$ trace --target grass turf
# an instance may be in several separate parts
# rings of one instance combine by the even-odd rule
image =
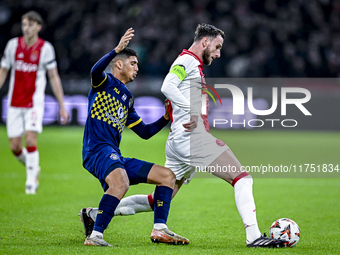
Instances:
[[[283,217],[291,218],[299,224],[301,231],[301,241],[293,248],[271,250],[265,249],[248,249],[245,244],[245,231],[235,205],[232,187],[221,180],[202,173],[188,185],[183,187],[172,203],[168,224],[176,232],[189,238],[191,243],[186,246],[171,246],[160,244],[152,244],[149,238],[153,223],[153,213],[141,213],[134,216],[114,218],[105,233],[105,239],[113,245],[113,249],[102,247],[87,247],[83,245],[84,238],[82,225],[77,214],[80,208],[88,206],[97,206],[102,196],[102,191],[98,181],[82,168],[81,159],[82,133],[83,127],[45,127],[44,131],[39,137],[40,164],[42,169],[40,180],[40,188],[35,196],[24,195],[25,168],[11,155],[4,125],[0,127],[0,254],[102,254],[106,252],[121,254],[250,254],[339,254],[339,215],[340,179],[336,178],[254,178],[254,195],[257,207],[257,217],[261,231],[268,232],[269,227],[274,220]],[[243,165],[279,164],[340,164],[339,151],[340,133],[304,132],[225,131],[214,131],[215,135],[228,143]],[[122,143],[122,152],[124,156],[137,157],[163,165],[165,160],[164,149],[167,132],[162,132],[148,141],[143,141],[130,131],[124,131]],[[144,193],[149,194],[154,189],[153,185],[142,184],[130,188],[127,195]],[[340,176],[337,172],[335,177]]]

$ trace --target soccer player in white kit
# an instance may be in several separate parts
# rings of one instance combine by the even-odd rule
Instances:
[[[67,124],[69,116],[64,106],[63,99],[63,90],[57,68],[54,49],[50,43],[40,38],[38,34],[42,27],[42,20],[41,15],[34,11],[30,11],[22,16],[21,21],[21,25],[23,36],[11,39],[7,44],[1,61],[0,74],[0,89],[3,85],[11,68],[8,94],[7,131],[10,143],[10,148],[17,159],[26,166],[26,178],[25,190],[26,194],[35,194],[39,184],[38,177],[40,172],[39,159],[39,154],[37,146],[37,135],[42,132],[42,122],[44,111],[44,102],[46,82],[46,71],[47,73],[54,93],[59,104],[59,119],[62,124]],[[26,149],[22,144],[22,139],[25,135]]]
[[[208,98],[204,95],[206,87],[203,71],[203,64],[210,65],[213,60],[220,57],[220,52],[224,39],[224,31],[208,24],[199,24],[196,30],[193,44],[188,50],[184,50],[173,63],[163,83],[161,90],[170,102],[169,114],[172,122],[166,145],[166,161],[165,166],[171,169],[176,174],[176,184],[173,194],[173,198],[184,182],[188,183],[193,177],[197,167],[208,167],[214,167],[215,170],[224,166],[234,171],[215,171],[211,173],[232,185],[234,189],[236,205],[246,230],[246,242],[248,247],[285,247],[284,241],[268,238],[262,235],[258,227],[256,216],[256,210],[252,191],[253,179],[242,167],[238,160],[226,144],[209,133],[207,109],[203,115],[201,109],[202,96],[206,101],[204,105],[208,108]],[[153,197],[152,195],[137,195],[124,198],[116,209],[115,215],[129,215],[145,211],[151,211]],[[88,208],[88,217],[95,218],[97,210],[93,208]]]

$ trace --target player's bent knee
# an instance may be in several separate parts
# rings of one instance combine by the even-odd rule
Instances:
[[[126,193],[128,191],[129,187],[129,182],[126,182],[122,183],[119,187],[119,189],[125,192]]]
[[[115,196],[120,199],[125,195],[129,188],[129,180],[126,173],[124,169],[120,168],[115,168],[105,179],[106,184],[108,185],[108,188],[105,193]]]
[[[174,188],[176,179],[175,174],[168,168],[163,167],[155,164],[151,169],[148,176],[148,183],[159,185],[166,186],[173,188]]]
[[[37,146],[37,137],[35,136],[27,136],[26,139],[26,146],[28,147]]]
[[[174,173],[168,168],[164,168],[164,174],[163,172],[164,178],[164,182],[169,186],[174,186],[176,181],[176,177]]]
[[[118,189],[125,193],[128,191],[129,187],[129,181],[125,181],[120,183],[119,183],[115,185],[117,189]]]
[[[25,132],[25,137],[26,145],[29,146],[36,146],[37,142],[38,134],[38,132],[29,130]]]
[[[13,154],[16,155],[21,151],[21,146],[10,146],[10,148]]]
[[[116,197],[119,199],[122,199],[128,190],[129,188],[129,183],[127,182],[120,182],[122,183],[109,184],[109,188],[106,191],[106,193]]]
[[[15,141],[12,141],[11,139],[10,143],[10,147],[11,151],[15,154],[19,153],[22,148],[22,144]]]

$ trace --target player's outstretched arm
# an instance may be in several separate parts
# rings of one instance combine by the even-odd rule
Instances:
[[[8,70],[4,68],[0,67],[0,90],[3,85],[6,79],[8,72]]]
[[[168,104],[168,100],[166,100],[165,103],[165,113],[161,118],[154,122],[150,124],[145,124],[142,120],[137,114],[133,108],[131,114],[130,112],[130,116],[134,119],[138,119],[139,120],[134,123],[138,123],[136,125],[132,124],[132,127],[130,127],[137,135],[143,139],[148,139],[150,138],[157,133],[165,126],[166,126],[170,119],[169,113],[168,110],[169,106]]]
[[[59,120],[62,125],[63,123],[63,125],[68,123],[69,115],[65,108],[64,103],[64,96],[63,89],[61,83],[60,77],[58,73],[58,72],[56,67],[49,70],[48,69],[48,74],[52,89],[54,94],[57,99],[59,106]]]
[[[157,133],[165,126],[168,124],[169,120],[165,119],[165,118],[163,115],[161,118],[154,122],[149,124],[146,124],[142,121],[138,124],[135,126],[131,128],[137,135],[143,139],[148,139],[150,138]]]
[[[135,31],[131,28],[129,28],[121,38],[119,43],[115,49],[108,53],[95,63],[91,70],[92,86],[96,87],[100,85],[106,78],[106,73],[104,72],[106,68],[110,63],[115,56],[126,47],[134,35],[133,32]]]

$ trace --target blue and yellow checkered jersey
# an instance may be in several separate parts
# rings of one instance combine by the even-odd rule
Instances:
[[[88,114],[85,127],[83,142],[83,161],[88,158],[91,154],[96,153],[102,146],[109,145],[113,147],[116,151],[120,153],[119,146],[121,138],[121,135],[125,127],[131,128],[141,122],[142,120],[135,110],[133,104],[134,100],[132,94],[125,85],[111,74],[107,73],[103,81],[98,84],[93,84],[88,97],[89,104],[88,109]]]

